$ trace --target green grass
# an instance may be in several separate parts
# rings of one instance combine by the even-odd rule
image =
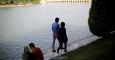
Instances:
[[[36,4],[40,3],[40,0],[32,0],[33,5],[34,4]]]
[[[5,1],[0,0],[0,5],[17,5],[21,3],[25,5],[26,4],[30,3],[35,4],[39,4],[41,0],[31,0],[31,2],[28,0],[23,0],[17,1],[19,0],[13,0],[10,2],[7,0],[3,0]]]
[[[115,60],[114,56],[115,58],[114,50],[115,52],[115,45],[114,47],[115,43],[115,36],[110,36],[112,37],[103,38],[99,39],[96,41],[88,45],[75,50],[68,53],[62,56],[66,57],[68,57],[62,60]]]

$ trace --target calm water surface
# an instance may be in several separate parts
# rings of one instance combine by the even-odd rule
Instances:
[[[17,54],[20,54],[16,57],[19,58],[20,58],[22,54],[24,46],[29,44],[30,42],[34,42],[35,44],[43,49],[45,55],[46,52],[47,54],[47,50],[51,50],[52,38],[52,34],[51,25],[54,21],[55,17],[59,17],[60,18],[60,22],[59,23],[63,21],[66,23],[67,34],[68,36],[69,41],[68,45],[70,45],[76,42],[80,39],[90,35],[92,34],[89,31],[87,22],[88,20],[90,5],[89,3],[86,3],[82,4],[49,4],[39,5],[27,7],[14,7],[4,8],[0,8],[0,46],[1,44],[0,48],[4,47],[8,47],[6,48],[11,51],[11,52],[3,52],[2,48],[0,51],[2,54],[6,54],[7,58],[10,58],[10,54],[8,54],[14,52],[12,51],[12,47],[18,50]],[[10,60],[10,59],[5,59],[4,57],[0,56],[0,59]],[[17,59],[12,57],[12,59],[11,60],[13,60]],[[11,48],[7,46],[12,46]],[[56,44],[58,44],[57,42]],[[15,53],[14,55],[16,55]]]

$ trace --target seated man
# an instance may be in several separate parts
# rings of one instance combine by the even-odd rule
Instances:
[[[36,47],[35,47],[34,43],[30,43],[29,46],[32,54],[34,54],[35,58],[35,60],[44,60],[44,57],[42,52],[40,48]]]

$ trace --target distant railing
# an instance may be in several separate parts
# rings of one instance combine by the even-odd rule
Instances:
[[[89,0],[43,0],[47,3],[89,3],[91,1]]]

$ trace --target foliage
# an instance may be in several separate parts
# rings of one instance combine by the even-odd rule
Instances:
[[[40,0],[0,0],[0,5],[3,5],[10,4],[8,5],[13,4],[17,4],[15,5],[19,4],[23,4],[30,3],[34,3],[35,4],[40,3]]]
[[[31,0],[33,4],[40,3],[40,0]]]
[[[115,8],[113,4],[114,4],[113,1],[101,0],[92,0],[92,3],[89,15],[89,19],[88,22],[90,30],[94,35],[100,36],[104,36],[108,34],[110,34],[110,32],[115,31],[115,25],[114,22],[115,24],[114,19],[115,21],[114,12],[115,14],[114,10],[115,12],[114,8]]]

